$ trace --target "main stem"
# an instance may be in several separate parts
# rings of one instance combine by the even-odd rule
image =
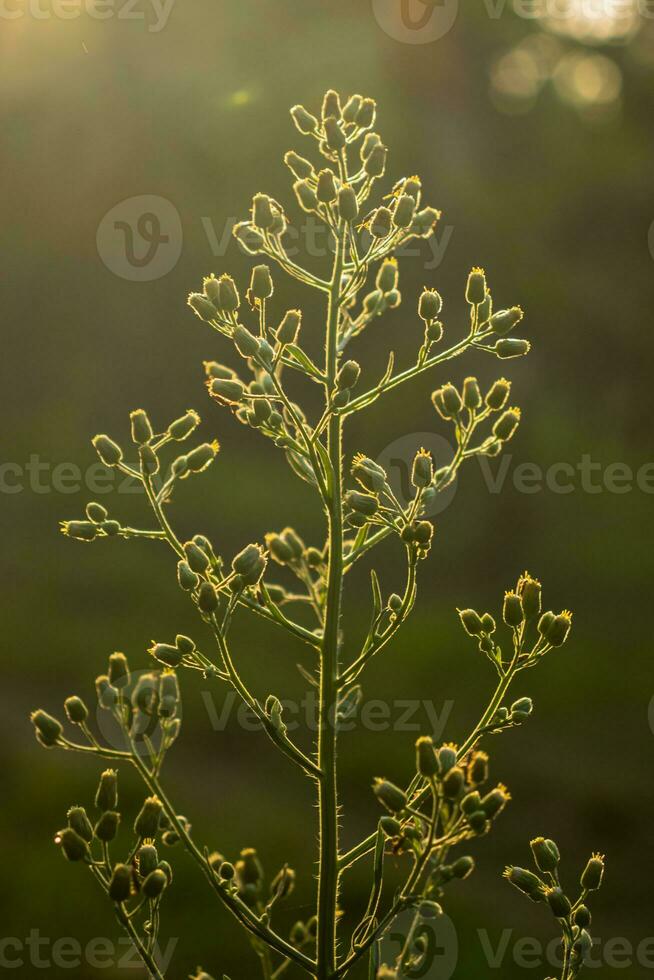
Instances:
[[[318,739],[318,764],[321,771],[319,794],[320,852],[319,857],[317,951],[317,980],[329,980],[336,971],[336,928],[338,881],[338,805],[336,759],[337,751],[337,733],[336,729],[339,640],[343,570],[342,444],[342,420],[338,414],[332,414],[329,419],[327,446],[331,469],[328,502],[329,561],[325,624],[321,658]],[[328,301],[326,347],[326,400],[330,398],[336,378],[340,291],[344,255],[345,229],[342,225],[339,230]]]

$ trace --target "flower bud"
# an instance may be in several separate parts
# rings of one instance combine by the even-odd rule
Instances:
[[[476,611],[472,609],[458,610],[460,619],[463,626],[467,633],[471,636],[479,636],[485,631],[481,619]]]
[[[219,603],[219,599],[215,589],[209,582],[203,582],[200,587],[198,598],[198,606],[201,611],[206,614],[212,614],[217,610]]]
[[[469,377],[464,380],[463,387],[463,403],[466,408],[474,410],[478,409],[482,403],[482,398],[477,379],[473,377]]]
[[[555,618],[555,614],[551,611],[547,611],[540,617],[537,628],[540,635],[546,638],[549,630]]]
[[[335,115],[325,118],[323,124],[326,142],[329,149],[335,153],[339,152],[346,146],[346,137]]]
[[[168,436],[174,440],[178,441],[182,441],[187,438],[200,422],[200,418],[196,412],[192,410],[188,410],[185,414],[171,423],[167,431]]]
[[[296,343],[301,324],[302,311],[296,310],[289,310],[286,313],[275,333],[276,338],[280,344],[286,345],[287,344]]]
[[[56,745],[63,733],[63,728],[59,721],[50,715],[42,709],[38,709],[30,714],[30,719],[35,728],[36,736],[41,745],[45,747],[52,747]]]
[[[219,874],[222,879],[227,881],[231,881],[235,876],[235,869],[233,865],[229,862],[222,862],[219,868]]]
[[[251,544],[238,553],[233,560],[232,567],[235,573],[240,576],[246,585],[253,585],[257,584],[265,571],[266,563],[266,559],[263,551],[259,545]]]
[[[129,899],[132,893],[132,868],[126,864],[120,863],[115,866],[109,885],[108,892],[110,899],[116,903],[120,903]]]
[[[245,391],[245,386],[240,380],[234,379],[224,379],[216,378],[211,381],[209,387],[210,394],[223,402],[230,404],[238,404],[242,401]]]
[[[197,587],[199,583],[198,575],[191,569],[187,561],[181,560],[177,566],[177,576],[180,587],[185,591],[194,591]]]
[[[338,196],[338,209],[341,220],[348,222],[352,222],[356,221],[359,211],[356,193],[350,185],[344,185],[339,189]]]
[[[545,890],[542,881],[534,874],[528,870],[518,867],[507,867],[503,875],[509,882],[535,902],[539,902],[544,900],[544,894]]]
[[[254,267],[252,271],[250,286],[250,292],[252,297],[256,300],[264,300],[272,296],[274,289],[270,269],[267,265],[262,264]]]
[[[557,868],[560,861],[560,854],[557,846],[554,841],[549,840],[542,837],[533,839],[530,844],[535,862],[540,871],[547,873],[553,873]]]
[[[285,154],[284,161],[297,179],[306,179],[310,177],[314,174],[314,170],[313,166],[310,162],[293,151],[289,151]]]
[[[475,860],[470,856],[460,856],[450,867],[452,877],[461,880],[467,878],[475,870]]]
[[[488,819],[493,819],[503,811],[511,797],[506,788],[501,783],[494,789],[482,798],[482,807]]]
[[[509,309],[498,311],[491,316],[488,325],[492,332],[498,335],[502,336],[510,332],[523,318],[524,314],[520,307],[513,307]]]
[[[418,311],[420,318],[427,322],[434,320],[439,314],[442,308],[442,297],[435,289],[424,289],[419,298]]]
[[[374,493],[378,493],[383,490],[387,480],[387,476],[385,470],[371,459],[360,454],[354,457],[352,469],[352,474],[357,481],[366,489]]]
[[[393,214],[393,222],[396,227],[403,229],[408,228],[411,224],[414,217],[416,207],[414,198],[410,194],[402,193],[397,200]]]
[[[263,870],[255,849],[253,848],[246,848],[241,851],[239,860],[236,865],[236,869],[239,879],[243,884],[258,885],[264,879]]]
[[[531,344],[527,340],[512,338],[501,338],[495,345],[494,349],[496,353],[500,358],[505,359],[526,355],[531,348]]]
[[[86,722],[88,718],[88,708],[81,698],[77,696],[70,696],[65,700],[64,705],[65,710],[68,720],[74,724],[82,724]]]
[[[238,310],[240,303],[240,298],[233,278],[227,274],[223,274],[218,281],[219,287],[219,309],[224,312],[229,313],[233,313]]]
[[[473,753],[468,763],[467,770],[467,777],[470,783],[474,785],[481,785],[487,781],[489,773],[488,766],[488,756],[485,752],[479,751]]]
[[[385,835],[389,837],[395,837],[400,835],[401,831],[401,823],[393,817],[385,815],[380,818],[379,823]]]
[[[513,592],[509,591],[505,593],[503,608],[503,617],[506,624],[514,629],[521,626],[524,621],[524,613],[520,596]]]
[[[426,207],[416,213],[409,229],[412,234],[427,238],[432,232],[434,226],[441,216],[440,212],[435,209],[430,207]]]
[[[252,216],[253,224],[258,228],[262,230],[268,230],[274,221],[271,198],[267,195],[259,193],[254,196],[252,208]]]
[[[301,133],[306,135],[315,132],[318,127],[318,120],[301,105],[296,105],[291,108],[290,113],[293,120],[297,128]]]
[[[563,645],[567,639],[571,628],[572,613],[565,611],[554,617],[547,631],[546,638],[549,643],[554,647],[559,647]]]
[[[93,829],[85,809],[80,806],[76,806],[69,809],[67,814],[68,824],[80,837],[88,843],[92,842],[93,836]]]
[[[143,895],[149,900],[153,900],[159,897],[167,886],[168,882],[166,874],[161,869],[154,869],[144,880],[141,887]]]
[[[428,736],[423,736],[418,739],[416,743],[416,749],[417,759],[416,768],[420,775],[426,778],[430,778],[436,775],[438,771],[438,762],[434,748],[433,739]]]
[[[111,810],[102,813],[94,828],[94,834],[97,839],[105,843],[108,843],[114,840],[117,834],[120,820],[120,813]]]
[[[345,495],[345,505],[358,513],[367,516],[372,516],[377,512],[379,505],[377,498],[370,494],[364,493],[354,490],[350,490]]]
[[[447,744],[440,747],[438,751],[439,770],[442,776],[446,775],[456,764],[457,760],[457,747],[452,744]]]
[[[343,364],[338,373],[336,380],[336,384],[339,389],[350,389],[355,386],[359,378],[361,370],[359,364],[353,360],[348,360]]]
[[[265,246],[265,240],[263,234],[256,229],[250,222],[240,222],[233,226],[232,233],[246,253],[250,255],[256,255],[263,251]],[[275,213],[272,224],[269,230],[269,234],[274,235],[278,233],[276,230],[280,223],[283,231],[285,225],[283,216],[278,213]]]
[[[581,876],[580,882],[583,890],[590,891],[598,890],[601,886],[603,878],[605,865],[604,856],[599,854],[593,854],[589,860]]]
[[[296,181],[292,186],[299,204],[302,209],[309,213],[317,211],[319,203],[316,192],[306,179]]]
[[[396,814],[401,812],[406,807],[407,803],[406,794],[398,787],[394,784],[384,779],[377,778],[373,785],[373,792],[377,798],[391,814]]]
[[[521,415],[519,408],[510,408],[502,413],[493,426],[493,433],[500,441],[507,441],[513,436],[519,424]]]
[[[330,117],[341,118],[341,111],[340,98],[337,92],[330,88],[324,95],[322,104],[321,115],[323,119]]]
[[[464,787],[465,781],[464,771],[458,766],[454,766],[448,771],[443,780],[443,790],[446,797],[451,800],[455,800],[460,794]]]
[[[136,835],[143,839],[148,838],[155,838],[158,831],[163,810],[163,806],[158,797],[154,796],[146,799],[134,823],[134,831]]]
[[[85,510],[88,518],[92,523],[100,524],[106,520],[108,516],[107,509],[101,504],[94,502],[89,502],[86,506]]]
[[[393,258],[388,258],[383,261],[377,273],[376,280],[376,286],[384,295],[397,288],[398,276],[397,260]]]
[[[573,923],[581,929],[587,929],[590,927],[592,919],[589,909],[584,905],[577,906],[577,908],[573,916]]]
[[[270,885],[270,895],[278,899],[283,899],[289,896],[292,892],[295,886],[296,874],[294,870],[285,865],[278,873],[272,881]]]
[[[220,288],[218,279],[213,274],[208,277],[205,277],[203,281],[203,288],[204,294],[214,307],[218,307],[220,304]]]
[[[107,769],[101,774],[99,783],[95,798],[95,807],[102,811],[108,811],[115,810],[118,802],[117,785],[117,772],[111,769]]]
[[[289,563],[293,558],[293,552],[291,548],[281,536],[276,534],[268,534],[266,537],[266,543],[271,555],[278,563],[283,565]]]
[[[216,319],[217,312],[215,306],[207,297],[200,293],[193,292],[188,295],[187,303],[200,318],[206,322],[211,322]]]
[[[556,918],[562,919],[567,918],[571,910],[571,903],[561,888],[557,887],[546,889],[545,896],[552,912]]]
[[[61,846],[64,855],[68,861],[73,862],[85,860],[89,855],[88,843],[70,826],[59,831],[55,837],[55,843]]]
[[[520,698],[512,704],[510,711],[510,720],[514,722],[521,722],[526,720],[533,712],[533,703],[532,699],[528,697]]]
[[[430,485],[433,478],[433,463],[431,455],[427,450],[421,448],[414,458],[412,469],[412,476],[411,478],[413,486],[417,488],[424,488]]]
[[[158,712],[160,717],[167,718],[171,718],[175,716],[177,712],[180,698],[179,686],[177,676],[173,671],[164,671],[161,676],[160,683]]]
[[[247,328],[238,323],[233,332],[233,339],[239,353],[244,357],[251,357],[257,354],[259,350],[259,340]]]
[[[511,387],[510,382],[502,378],[494,382],[487,394],[485,400],[487,407],[494,411],[498,411],[502,409],[507,402],[510,392]]]
[[[444,406],[451,417],[457,416],[462,407],[462,402],[458,390],[450,383],[446,383],[441,389]]]
[[[577,961],[584,962],[591,951],[593,946],[593,940],[587,930],[582,928],[579,934],[575,940],[572,947],[573,958]]]
[[[107,675],[101,675],[96,678],[95,685],[99,706],[107,710],[113,709],[118,702],[119,696],[117,689],[110,684],[109,679]]]
[[[128,662],[124,654],[120,652],[115,652],[110,655],[108,665],[108,674],[109,682],[116,688],[124,687],[129,683],[130,677]]]
[[[358,127],[364,129],[368,129],[374,124],[376,113],[376,104],[374,99],[370,98],[363,98],[357,110],[355,117],[355,122]]]
[[[343,120],[347,123],[353,123],[359,110],[361,107],[363,100],[361,95],[357,94],[352,94],[347,100],[342,110],[342,114]]]
[[[389,610],[393,613],[398,614],[401,610],[403,605],[403,601],[401,596],[395,593],[394,593],[389,596],[387,606]]]
[[[138,445],[148,444],[153,437],[153,429],[146,411],[142,409],[138,409],[130,412],[131,428],[131,436],[134,443]]]
[[[486,295],[486,280],[484,270],[478,267],[472,269],[468,277],[466,291],[466,298],[467,302],[473,305],[481,304],[484,300]]]
[[[156,452],[148,445],[141,445],[138,451],[141,470],[145,476],[153,476],[158,473],[160,466]]]
[[[143,878],[158,866],[158,855],[156,847],[150,843],[146,843],[139,848],[136,855],[139,874]]]
[[[539,581],[534,579],[527,572],[519,579],[517,590],[521,598],[526,620],[531,620],[538,616],[541,610],[541,585]]]
[[[320,203],[327,204],[332,202],[336,199],[337,193],[337,186],[334,173],[329,169],[323,169],[318,175],[316,192],[317,198]]]
[[[210,560],[206,552],[193,541],[187,541],[183,546],[186,562],[191,570],[199,574],[204,574],[208,569],[210,565]]]
[[[385,207],[379,207],[373,214],[370,224],[370,229],[374,238],[381,239],[386,237],[390,234],[392,225],[392,216],[390,210]]]
[[[122,461],[123,455],[121,448],[112,440],[107,435],[99,434],[93,438],[92,443],[102,463],[111,467],[118,465]]]
[[[387,154],[387,148],[382,144],[378,142],[371,150],[364,163],[364,170],[368,177],[373,178],[378,178],[382,176],[385,170]]]

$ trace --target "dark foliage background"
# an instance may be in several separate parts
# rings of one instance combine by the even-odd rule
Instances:
[[[493,775],[509,784],[515,799],[493,835],[479,846],[476,877],[451,889],[446,905],[460,932],[457,979],[492,975],[478,930],[486,929],[494,947],[513,929],[499,974],[506,980],[555,972],[516,964],[511,953],[519,937],[551,938],[551,922],[499,879],[504,863],[525,860],[529,837],[542,832],[559,840],[567,874],[574,874],[592,848],[609,854],[607,885],[596,903],[596,932],[604,942],[622,936],[635,948],[652,933],[651,629],[652,495],[636,485],[610,493],[602,481],[612,463],[638,469],[651,462],[652,271],[652,22],[644,21],[624,43],[594,45],[556,36],[536,21],[467,4],[446,36],[431,43],[405,44],[382,29],[369,3],[179,0],[158,32],[152,8],[134,7],[145,19],[53,16],[37,17],[32,7],[2,21],[0,130],[4,146],[2,277],[4,423],[2,491],[4,640],[1,835],[3,844],[2,935],[21,940],[16,976],[141,976],[137,969],[54,966],[51,943],[62,937],[118,939],[109,909],[82,868],[67,866],[50,840],[72,802],[90,805],[100,764],[38,750],[26,715],[37,704],[56,712],[69,692],[88,696],[110,650],[122,649],[143,669],[150,639],[201,631],[174,579],[174,562],[157,544],[108,542],[85,548],[58,535],[57,520],[81,516],[86,500],[95,496],[134,524],[146,510],[137,495],[101,495],[61,484],[59,464],[93,465],[90,437],[99,430],[126,438],[128,409],[144,405],[161,427],[191,405],[204,415],[203,434],[220,437],[224,451],[208,475],[185,485],[174,511],[185,533],[208,532],[226,555],[291,522],[312,542],[322,533],[322,518],[310,495],[266,442],[209,403],[202,385],[201,359],[227,356],[224,346],[185,308],[185,298],[207,272],[229,270],[244,282],[250,262],[230,243],[224,255],[214,255],[206,229],[222,234],[260,188],[292,205],[283,151],[304,148],[286,113],[296,100],[316,109],[326,86],[373,95],[380,102],[379,127],[391,149],[390,174],[421,173],[429,200],[443,209],[444,261],[430,270],[428,251],[401,264],[403,306],[373,326],[358,348],[375,375],[391,346],[407,360],[420,342],[414,300],[425,282],[442,290],[451,335],[463,325],[463,285],[470,265],[483,264],[500,304],[522,303],[534,350],[527,360],[506,364],[524,415],[501,494],[491,493],[476,462],[464,473],[454,500],[439,518],[435,548],[422,569],[422,600],[410,624],[366,676],[366,698],[431,699],[438,710],[453,702],[444,737],[456,740],[475,719],[494,678],[457,626],[456,604],[498,611],[501,596],[525,567],[543,579],[548,605],[574,609],[574,639],[518,685],[537,702],[531,723],[493,743]],[[288,859],[300,874],[288,922],[309,913],[316,831],[310,791],[261,734],[244,732],[233,713],[225,730],[212,731],[202,697],[206,684],[184,677],[185,732],[167,767],[167,784],[200,839],[234,857],[240,847],[256,844],[269,871]],[[185,977],[200,961],[218,977],[254,977],[258,968],[247,944],[181,854],[173,854],[177,878],[166,904],[162,937],[180,937],[171,977]],[[98,224],[114,204],[143,193],[170,200],[182,220],[183,246],[175,267],[154,281],[132,281],[110,271],[95,247]],[[355,843],[377,817],[368,784],[377,773],[402,781],[412,765],[414,733],[358,729],[342,741],[344,840]],[[396,438],[428,431],[447,436],[428,401],[436,382],[476,372],[487,382],[505,366],[479,357],[401,390],[357,418],[347,448],[377,455]],[[243,615],[236,650],[257,690],[301,698],[304,685],[294,665],[307,654]],[[560,79],[530,97],[528,58],[498,63],[513,47],[538,36],[566,57],[605,57],[572,71],[572,96]],[[587,455],[596,463],[592,493],[577,471],[570,492],[519,492],[512,479],[519,462],[577,465]],[[367,569],[353,577],[347,610],[352,631],[362,627],[368,607]],[[389,542],[378,557],[386,591],[398,585],[397,548]],[[355,873],[343,896],[349,922],[365,892],[365,874]],[[122,798],[128,821],[140,803],[141,788],[125,773]],[[49,938],[40,967],[24,944],[32,929]],[[302,293],[306,337],[318,332],[320,310]],[[641,949],[627,975],[648,977],[654,962]],[[279,312],[299,299],[286,282],[275,296]],[[594,99],[604,84],[615,89],[602,106]],[[225,694],[217,687],[210,695],[218,712]]]

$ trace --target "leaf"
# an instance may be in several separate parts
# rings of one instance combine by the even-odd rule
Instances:
[[[298,663],[296,666],[302,677],[309,683],[313,686],[317,688],[318,686],[318,682],[316,678],[310,674],[310,673],[303,665]]]
[[[285,347],[286,354],[290,356],[299,366],[303,368],[305,372],[317,380],[323,381],[323,374],[304,351],[297,344],[290,344]]]
[[[317,486],[315,475],[309,463],[292,450],[287,450],[286,454],[289,464],[295,473],[303,480],[313,486]]]
[[[361,701],[363,694],[361,686],[357,684],[339,698],[337,712],[337,720],[344,721],[351,717],[355,713],[357,708]]]
[[[374,569],[371,569],[371,581],[373,597],[373,619],[375,623],[382,611],[382,597],[378,577]]]
[[[377,387],[383,387],[391,377],[394,365],[394,358],[395,356],[393,351],[391,351],[388,360],[386,370],[379,383]]]

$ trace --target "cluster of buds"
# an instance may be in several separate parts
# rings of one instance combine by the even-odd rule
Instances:
[[[592,948],[592,939],[588,931],[591,925],[591,913],[586,903],[590,893],[598,890],[602,884],[605,866],[604,855],[592,854],[579,878],[580,895],[573,901],[562,888],[559,875],[560,855],[559,848],[553,840],[538,837],[531,841],[531,851],[537,873],[521,867],[508,866],[503,874],[506,879],[533,902],[546,904],[554,916],[562,924],[563,942],[570,957],[572,969],[570,976],[576,976]]]
[[[296,877],[295,871],[287,865],[283,866],[277,874],[267,883],[263,867],[255,848],[244,848],[240,853],[238,860],[232,863],[224,858],[222,854],[215,852],[209,855],[208,862],[218,882],[232,893],[236,895],[249,907],[261,913],[265,908],[269,911],[276,902],[290,896],[294,889]]]
[[[486,394],[482,396],[477,379],[469,376],[464,381],[460,392],[453,383],[448,382],[432,393],[432,402],[440,417],[456,424],[459,441],[468,440],[477,425],[493,414],[500,413],[493,425],[491,434],[477,447],[472,451],[491,456],[497,455],[505,443],[510,440],[517,430],[521,416],[520,409],[516,407],[506,407],[511,387],[509,382],[502,378],[495,381]]]
[[[483,334],[483,340],[492,345],[488,348],[483,343],[484,348],[494,351],[497,356],[504,359],[526,355],[531,350],[528,340],[506,337],[523,319],[523,310],[518,306],[493,312],[493,306],[491,294],[487,286],[485,272],[480,268],[473,268],[469,274],[466,289],[466,299],[471,308],[472,334]]]
[[[205,535],[198,534],[183,544],[184,557],[177,564],[177,577],[179,586],[189,594],[204,618],[210,618],[219,610],[221,594],[225,592],[240,593],[249,588],[256,588],[261,580],[267,564],[266,554],[261,546],[253,543],[241,550],[232,560],[230,574],[223,574],[223,560],[216,555],[209,539]],[[178,641],[174,647],[165,644],[164,656],[172,658],[163,662],[176,667],[186,656],[188,666],[197,661],[198,654],[194,646],[180,645]],[[182,642],[189,639],[182,636]],[[157,659],[163,659],[156,654]]]

